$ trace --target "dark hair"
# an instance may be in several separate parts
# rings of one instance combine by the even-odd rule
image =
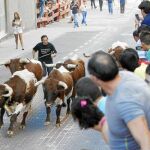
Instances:
[[[150,64],[149,64],[146,69],[146,74],[150,75]]]
[[[136,29],[133,33],[134,38],[135,36],[138,37],[139,37],[139,34],[137,30]]]
[[[150,33],[148,32],[143,32],[140,34],[140,38],[141,42],[147,45],[150,45]]]
[[[41,40],[42,42],[43,38],[47,38],[48,40],[48,36],[47,35],[43,35],[41,36]]]
[[[145,14],[146,14],[150,13],[150,1],[142,1],[140,5],[137,7],[142,10],[143,10]]]
[[[93,103],[89,98],[87,98],[77,97],[72,103],[71,111],[72,113],[73,118],[75,121],[78,120],[80,128],[83,129],[93,128],[96,124],[97,126],[100,120],[101,120],[104,115]]]
[[[76,90],[77,96],[84,97],[88,97],[92,99],[92,101],[94,101],[100,97],[102,96],[102,94],[98,86],[88,77],[84,77],[79,80],[78,81],[76,84],[76,88],[75,86]]]
[[[142,25],[137,29],[138,33],[139,34],[143,32],[150,32],[150,26],[144,24]]]
[[[137,51],[131,48],[129,48],[125,50],[121,55],[120,59],[120,63],[123,68],[128,70],[129,71],[134,72],[134,71],[138,66],[139,68],[139,57]]]
[[[103,81],[110,81],[114,79],[118,73],[119,71],[117,64],[113,57],[107,53],[106,53],[102,51],[99,51],[92,55],[92,56],[88,63],[88,69],[89,73],[95,76],[99,79]]]

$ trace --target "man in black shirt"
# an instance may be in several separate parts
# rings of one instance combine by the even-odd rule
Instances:
[[[43,42],[38,43],[33,49],[33,58],[35,58],[35,53],[38,52],[38,59],[42,64],[44,72],[43,71],[43,76],[45,76],[51,72],[52,68],[51,67],[47,67],[46,68],[45,63],[48,64],[52,64],[53,62],[52,56],[53,57],[55,57],[57,52],[54,46],[52,46],[54,45],[48,42],[48,38],[47,35],[43,35],[41,38],[41,41]]]

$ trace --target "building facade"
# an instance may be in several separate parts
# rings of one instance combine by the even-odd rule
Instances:
[[[8,34],[13,34],[12,23],[13,18],[14,16],[14,12],[19,12],[20,16],[21,16],[24,28],[24,30],[28,30],[35,29],[36,27],[36,21],[37,17],[36,12],[36,0],[0,0],[0,40],[3,37]]]

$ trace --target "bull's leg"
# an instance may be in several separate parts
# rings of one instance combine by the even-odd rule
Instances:
[[[13,132],[14,128],[14,123],[16,122],[17,118],[17,114],[13,114],[10,119],[10,125],[8,129],[7,133],[9,136],[13,135],[14,131]]]
[[[3,108],[1,108],[0,117],[0,129],[2,127],[4,123],[3,122],[3,118],[5,111],[5,109]]]
[[[24,129],[26,125],[26,118],[28,114],[28,110],[27,112],[24,112],[23,117],[21,124],[20,129]]]
[[[45,103],[46,109],[46,116],[45,125],[49,125],[50,123],[50,119],[51,107],[47,105],[46,101]]]
[[[71,98],[67,99],[67,110],[66,115],[69,115],[70,113],[70,106]]]
[[[56,122],[56,126],[59,127],[60,127],[60,116],[62,105],[57,105],[56,114],[57,117]]]

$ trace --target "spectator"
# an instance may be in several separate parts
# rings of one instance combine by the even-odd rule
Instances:
[[[139,57],[137,52],[135,52],[137,51],[131,48],[127,48],[129,49],[125,49],[122,53],[120,57],[120,63],[123,68],[129,71],[134,72],[137,67],[139,67]]]
[[[71,8],[73,16],[74,24],[74,28],[79,27],[78,20],[78,18],[79,6],[77,1],[76,1],[72,4]]]
[[[146,83],[150,86],[150,64],[149,64],[146,69],[145,74],[146,72],[145,79]]]
[[[86,1],[83,1],[82,5],[81,5],[82,19],[82,24],[87,25],[87,20],[86,22],[87,14],[87,6]]]
[[[147,51],[146,52],[146,58],[149,62],[150,60],[150,32],[143,32],[140,34],[140,38],[143,50]]]
[[[105,118],[103,113],[95,106],[90,98],[82,97],[78,97],[72,102],[72,105],[71,109],[72,115],[75,121],[77,120],[81,129],[87,129],[92,128],[98,131],[103,133],[103,135],[107,134],[108,129],[107,126],[106,118]],[[104,139],[108,142],[107,136],[105,137],[104,135]]]
[[[105,106],[106,98],[104,97],[102,97],[102,93],[99,87],[88,77],[84,77],[80,79],[77,83],[75,89],[76,87],[76,90],[77,96],[82,97],[89,97],[94,102],[97,107],[98,105],[98,107],[105,115]]]
[[[107,0],[108,2],[108,8],[109,14],[113,14],[113,0]]]
[[[92,55],[92,56],[88,63],[88,69],[92,79],[96,83],[107,93],[108,97],[106,103],[106,117],[108,122],[109,130],[109,142],[111,150],[123,150],[127,149],[132,150],[139,150],[137,149],[146,150],[150,150],[150,135],[149,131],[150,127],[150,112],[149,114],[150,106],[149,100],[150,96],[149,88],[145,82],[141,79],[132,73],[127,71],[123,71],[119,72],[119,70],[115,61],[110,55],[102,51],[99,51]]]
[[[122,15],[125,11],[125,0],[120,0],[120,13],[122,13]]]
[[[143,25],[147,25],[150,26],[150,1],[145,1],[141,2],[141,3],[138,8],[141,10],[142,15],[144,18],[144,19],[141,24]]]
[[[45,66],[45,62],[46,64],[50,64],[53,63],[52,57],[55,57],[57,52],[54,46],[52,46],[54,45],[48,42],[48,38],[47,35],[43,35],[41,38],[41,43],[38,43],[33,49],[33,58],[35,58],[35,53],[38,52],[38,59],[42,64],[44,71],[43,76],[45,76],[51,72],[52,68],[48,67]]]
[[[22,20],[20,17],[19,13],[17,12],[14,13],[14,18],[12,22],[12,26],[14,30],[14,33],[16,45],[16,49],[18,49],[18,37],[20,39],[21,47],[22,45],[22,50],[24,50],[23,40],[22,33],[23,33]]]
[[[95,0],[91,0],[91,6],[92,10],[94,6],[95,10],[97,8],[95,2]]]
[[[40,12],[39,17],[41,20],[44,15],[44,12],[45,0],[40,0]]]
[[[99,4],[100,10],[101,12],[103,8],[103,0],[99,0]]]

